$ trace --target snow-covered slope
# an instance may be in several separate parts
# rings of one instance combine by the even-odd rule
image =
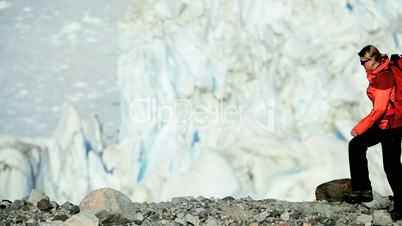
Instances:
[[[89,123],[81,122],[71,105],[66,104],[56,134],[48,140],[24,140],[29,147],[9,143],[7,138],[0,150],[0,158],[4,166],[0,173],[0,181],[10,181],[14,184],[24,183],[23,189],[15,190],[1,187],[4,197],[23,195],[34,185],[55,198],[77,201],[89,190],[102,186],[111,186],[129,195],[135,200],[165,200],[174,196],[195,195],[222,197],[227,195],[260,198],[271,197],[290,200],[313,200],[315,186],[327,180],[349,176],[347,150],[350,129],[371,109],[365,93],[367,82],[356,54],[363,46],[370,43],[389,53],[400,52],[402,1],[275,1],[261,0],[213,1],[161,0],[153,1],[137,0],[132,2],[130,11],[120,27],[122,53],[118,59],[118,72],[121,95],[121,111],[120,142],[113,145],[105,145],[101,138],[101,126],[96,117]],[[383,195],[390,193],[382,168],[381,154],[377,145],[369,152],[370,170],[374,188]],[[26,162],[22,166],[17,164],[19,158]],[[14,154],[6,158],[11,149]],[[36,156],[31,158],[28,153]]]

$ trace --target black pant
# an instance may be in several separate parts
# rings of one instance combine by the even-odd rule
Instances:
[[[352,190],[361,190],[372,189],[369,177],[368,166],[366,154],[368,148],[381,142],[383,159],[383,166],[389,183],[394,195],[395,204],[395,208],[402,211],[402,175],[401,152],[401,144],[402,128],[392,129],[379,129],[375,125],[362,134],[354,137],[349,143],[349,162],[352,184]]]

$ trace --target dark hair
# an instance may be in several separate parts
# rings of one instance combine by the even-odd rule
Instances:
[[[383,61],[389,57],[385,54],[380,53],[380,52],[375,46],[371,45],[368,45],[359,51],[358,55],[365,60],[370,60],[372,59],[377,62],[381,63],[385,62]]]

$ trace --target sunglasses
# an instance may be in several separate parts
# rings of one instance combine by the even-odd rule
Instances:
[[[367,60],[361,60],[360,62],[362,66],[364,66],[366,62],[370,61],[370,59],[365,59]]]

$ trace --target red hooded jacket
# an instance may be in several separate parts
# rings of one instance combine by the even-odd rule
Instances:
[[[367,90],[367,94],[369,98],[373,104],[373,108],[367,116],[360,120],[358,124],[353,128],[358,136],[363,133],[367,130],[374,125],[381,129],[397,128],[402,126],[402,119],[394,117],[395,110],[392,103],[395,101],[395,83],[394,76],[391,71],[389,65],[389,61],[387,58],[384,63],[372,71],[366,70],[367,76],[369,83]]]

